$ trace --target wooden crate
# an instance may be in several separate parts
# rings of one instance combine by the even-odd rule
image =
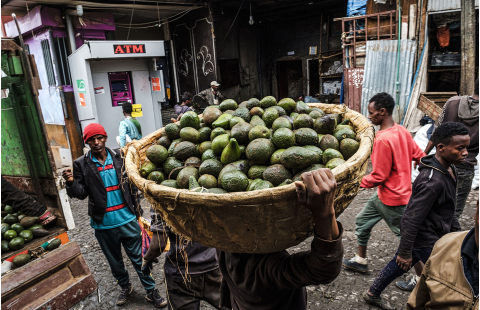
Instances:
[[[434,120],[436,122],[439,116],[442,112],[442,108],[429,99],[423,95],[420,95],[419,104],[418,102],[417,108],[423,112],[428,116]]]

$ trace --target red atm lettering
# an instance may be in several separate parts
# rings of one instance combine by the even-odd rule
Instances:
[[[114,54],[130,54],[145,53],[145,45],[143,44],[139,44],[137,45],[114,45]]]

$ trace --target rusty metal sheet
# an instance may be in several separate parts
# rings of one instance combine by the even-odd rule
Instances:
[[[364,68],[344,68],[344,84],[345,98],[344,103],[351,109],[360,112],[361,108],[362,88],[363,79],[364,75]]]
[[[35,195],[35,191],[32,183],[32,179],[28,177],[16,177],[4,175],[2,176],[13,185],[22,191],[28,194]],[[54,179],[47,179],[43,178],[39,180],[42,190],[45,195],[50,195],[54,196],[57,195],[57,190],[56,185]]]

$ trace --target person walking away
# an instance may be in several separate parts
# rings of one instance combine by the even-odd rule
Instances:
[[[383,309],[394,309],[387,300],[383,299],[380,295],[391,282],[408,271],[413,265],[420,261],[426,263],[432,251],[434,244],[443,236],[451,232],[460,230],[460,226],[456,217],[454,217],[458,176],[454,166],[466,160],[468,154],[467,149],[470,143],[470,139],[467,128],[462,123],[447,122],[439,126],[434,132],[431,139],[436,148],[436,153],[422,158],[419,167],[419,173],[413,185],[412,195],[404,212],[401,223],[401,237],[398,249],[392,260],[379,273],[374,280],[368,291],[363,294],[364,300]]]
[[[470,144],[468,148],[468,155],[466,160],[460,164],[456,165],[456,169],[459,176],[458,182],[457,205],[455,216],[459,219],[463,212],[467,198],[471,190],[475,172],[475,166],[477,162],[476,158],[479,152],[479,81],[477,77],[475,84],[474,96],[456,96],[449,99],[445,104],[442,112],[434,126],[437,127],[446,122],[458,122],[463,124],[468,128],[470,137]],[[425,150],[428,155],[433,148],[433,142],[429,141]]]
[[[62,177],[66,180],[66,190],[69,197],[83,200],[88,197],[88,214],[91,218],[90,225],[95,231],[95,236],[110,266],[112,273],[122,290],[115,301],[118,306],[124,305],[133,288],[123,261],[121,247],[122,245],[138,275],[146,291],[146,300],[153,303],[157,307],[163,307],[167,304],[155,287],[155,282],[151,275],[143,275],[141,271],[142,259],[141,249],[142,245],[141,229],[137,220],[142,212],[135,194],[138,190],[134,185],[129,183],[127,175],[123,167],[123,160],[119,149],[115,150],[105,147],[108,136],[101,124],[92,123],[85,126],[83,138],[85,143],[89,145],[91,150],[84,155],[76,159],[73,164],[73,174],[71,169],[64,170]]]
[[[119,135],[116,139],[120,147],[124,147],[128,143],[132,142],[134,140],[140,140],[142,137],[142,132],[140,123],[135,118],[131,116],[133,109],[131,103],[126,102],[122,104],[122,108],[125,119],[121,120],[119,126]]]
[[[1,175],[1,200],[2,204],[7,205],[11,205],[16,212],[20,211],[24,213],[25,215],[37,217],[39,218],[39,222],[43,227],[53,222],[57,217],[49,211],[35,199],[31,196],[22,191],[16,187],[8,181]]]
[[[326,284],[334,280],[340,272],[343,253],[342,239],[343,229],[341,224],[337,222],[335,216],[334,203],[336,183],[333,173],[328,169],[320,169],[302,174],[303,182],[295,182],[298,201],[311,211],[315,224],[311,250],[293,254],[289,254],[286,250],[278,252],[265,254],[231,253],[217,250],[220,268],[223,278],[221,289],[221,305],[236,310],[307,310],[307,297],[305,286],[311,285]]]
[[[400,229],[400,224],[402,216],[411,194],[411,166],[412,161],[418,162],[425,155],[418,146],[407,129],[395,123],[392,116],[395,105],[394,99],[388,94],[383,92],[377,94],[370,99],[368,107],[369,118],[373,125],[380,127],[375,139],[371,156],[372,172],[361,180],[361,187],[366,188],[378,187],[376,193],[372,195],[361,212],[357,214],[355,231],[358,245],[358,253],[352,258],[343,260],[343,265],[347,269],[364,273],[368,272],[367,246],[371,235],[371,231],[376,224],[383,219],[397,238],[401,238]],[[404,283],[406,289],[412,290],[415,284],[416,283]],[[421,264],[416,267],[417,277],[421,274]]]
[[[192,102],[192,94],[189,92],[184,92],[182,95],[182,103],[174,106],[175,112],[177,116],[177,119],[171,118],[171,121],[174,122],[179,121],[185,112],[194,110],[191,108]]]
[[[197,94],[197,96],[199,96],[203,99],[210,105],[219,105],[222,101],[226,99],[219,91],[220,84],[215,81],[212,81],[210,85],[211,85],[211,88],[209,88]]]
[[[222,277],[219,267],[215,249],[205,247],[195,242],[186,242],[170,230],[161,217],[152,207],[150,211],[152,221],[149,229],[153,232],[153,236],[149,248],[143,259],[142,272],[145,274],[150,274],[153,267],[153,262],[158,262],[156,259],[162,254],[166,247],[168,238],[170,241],[170,247],[168,252],[165,257],[164,270],[167,289],[168,310],[195,310],[200,309],[200,304],[202,300],[207,302],[215,308],[220,310],[220,288]]]
[[[479,250],[479,203],[477,199],[475,215],[475,227],[469,231],[457,232],[451,233],[444,236],[435,243],[431,254],[425,265],[424,271],[419,282],[410,296],[407,303],[407,310],[434,309],[479,309],[479,302],[478,298],[479,288],[479,264],[478,260]]]

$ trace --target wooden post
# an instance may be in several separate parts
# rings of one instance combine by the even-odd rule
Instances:
[[[476,79],[475,72],[476,59],[475,50],[475,0],[461,0],[461,76],[460,95],[472,95],[474,92],[474,84]]]

